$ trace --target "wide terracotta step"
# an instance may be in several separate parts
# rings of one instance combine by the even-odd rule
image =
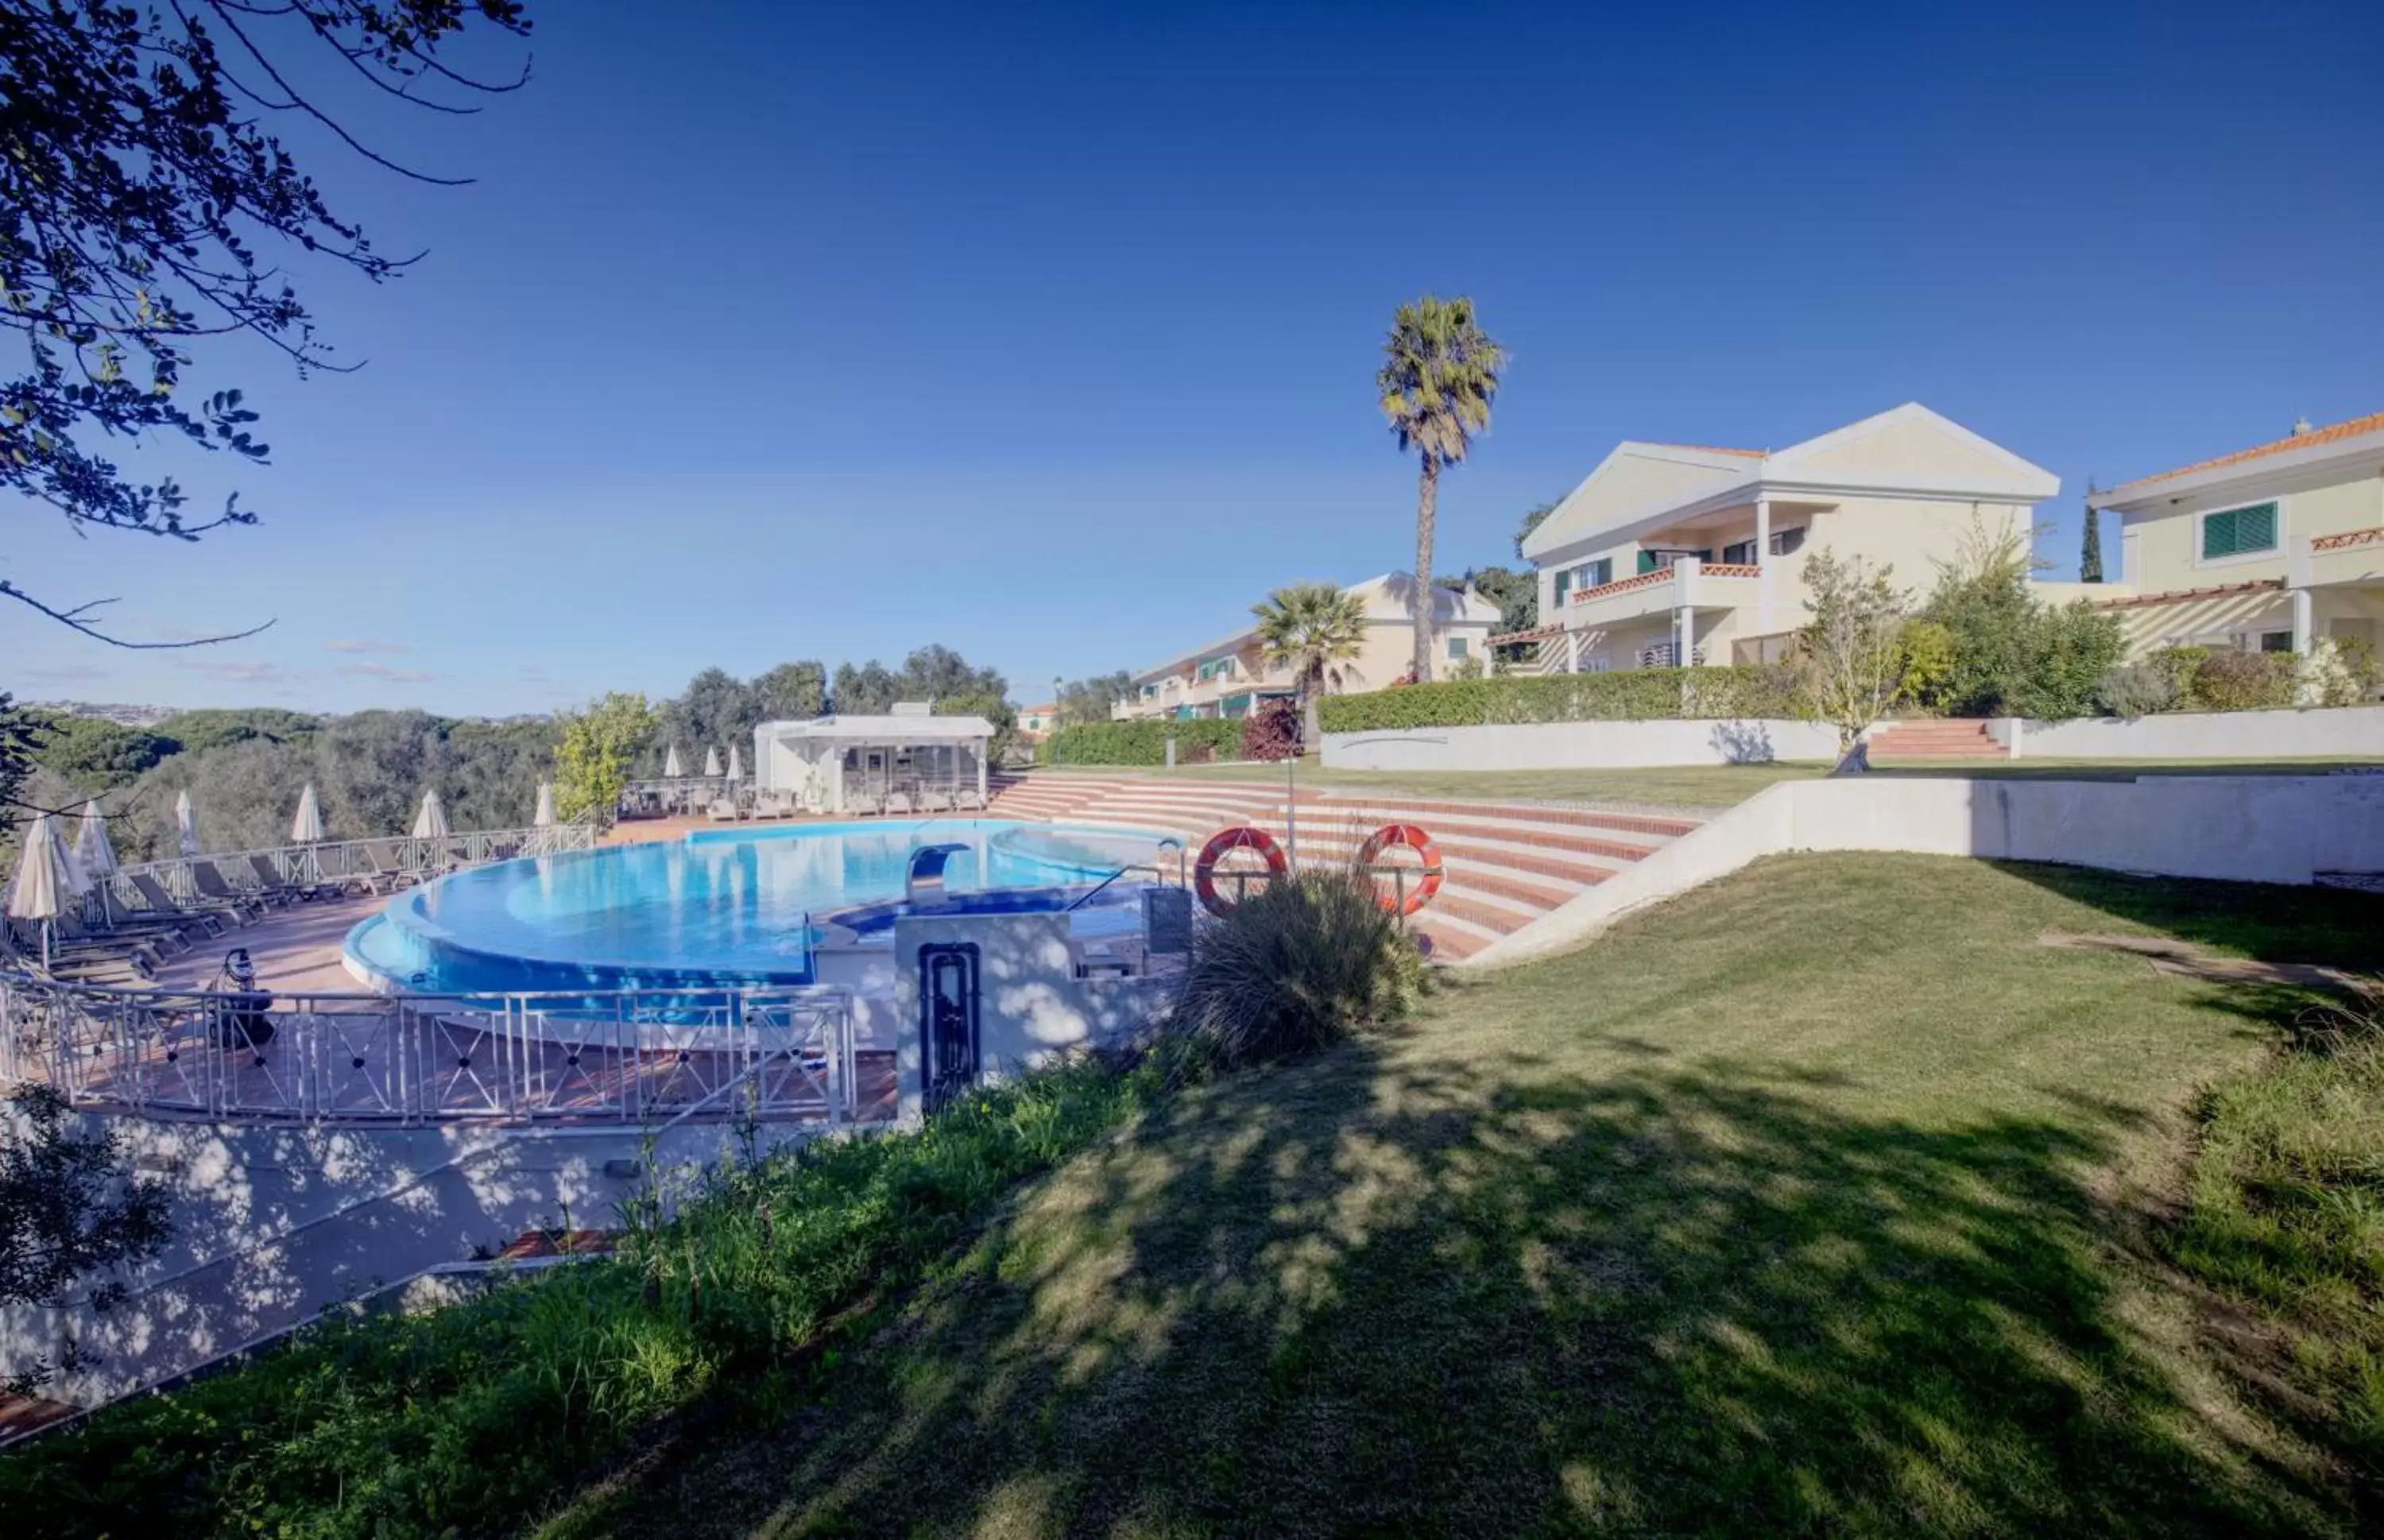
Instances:
[[[1988,724],[1981,719],[1905,721],[1874,732],[1869,739],[1869,751],[1872,758],[2007,758],[2007,749],[1993,736]]]

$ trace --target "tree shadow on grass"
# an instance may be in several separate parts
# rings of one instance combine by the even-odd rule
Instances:
[[[2126,923],[2264,961],[2315,963],[2384,972],[2384,896],[2354,889],[2175,878],[2154,881],[2100,869],[2040,863],[1997,861],[1987,864],[2072,900],[2095,908]]]
[[[1516,1533],[2306,1534],[2340,1524],[2334,1489],[2189,1382],[2117,1294],[2091,1180],[2129,1132],[2130,1113],[2079,1099],[2050,1118],[1859,1120],[1829,1105],[1827,1086],[1746,1062],[1683,1069],[1645,1055],[1594,1081],[1507,1060],[1491,1073],[1378,1041],[1189,1094],[1042,1187],[880,1337],[821,1380],[822,1403],[780,1425],[681,1462],[660,1458],[577,1514],[566,1533],[869,1534],[1263,1534]]]

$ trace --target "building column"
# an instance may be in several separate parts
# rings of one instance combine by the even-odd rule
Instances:
[[[1675,646],[1676,666],[1685,667],[1694,665],[1695,654],[1695,611],[1693,606],[1683,604],[1676,610]]]
[[[2309,656],[2315,640],[2313,593],[2308,588],[2295,588],[2291,591],[2293,650],[2303,657]]]
[[[1758,630],[1768,637],[1775,628],[1774,571],[1770,551],[1770,511],[1769,500],[1759,498],[1756,503],[1756,524],[1755,551],[1759,572],[1758,586]]]
[[[1568,656],[1566,672],[1575,674],[1581,672],[1583,633],[1578,629],[1568,629],[1565,633]]]
[[[989,745],[988,740],[977,740],[975,746],[976,790],[981,802],[986,799],[987,789],[987,751]]]

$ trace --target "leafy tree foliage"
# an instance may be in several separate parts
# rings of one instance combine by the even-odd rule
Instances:
[[[0,325],[18,332],[25,350],[20,372],[0,382],[0,483],[55,508],[72,524],[186,540],[255,517],[230,496],[217,513],[194,515],[172,478],[136,484],[88,441],[155,437],[255,462],[267,456],[238,389],[194,395],[185,382],[199,340],[242,332],[288,356],[302,374],[338,365],[290,281],[280,248],[304,250],[380,281],[410,262],[381,255],[358,226],[334,213],[313,180],[264,124],[282,113],[322,126],[379,165],[416,176],[367,149],[305,94],[319,73],[349,85],[354,75],[391,98],[453,112],[453,92],[511,89],[470,81],[438,60],[438,49],[474,22],[520,35],[528,30],[517,0],[181,0],[168,6],[103,0],[6,0],[0,4]],[[102,636],[92,604],[53,605],[0,578],[0,592],[91,635]]]
[[[1331,664],[1359,656],[1368,625],[1362,600],[1335,584],[1302,581],[1281,588],[1251,608],[1258,620],[1257,634],[1268,663],[1291,670],[1309,744],[1321,744],[1316,703],[1322,695],[1326,671]]]
[[[999,692],[978,691],[944,696],[935,700],[934,714],[957,716],[980,715],[991,723],[995,730],[987,750],[990,763],[1000,764],[1011,756],[1018,742],[1015,709]]]
[[[1527,630],[1538,625],[1538,574],[1528,567],[1519,571],[1497,565],[1468,569],[1460,581],[1462,588],[1469,588],[1499,605],[1501,631]]]
[[[1944,627],[1951,639],[1950,666],[1927,703],[1950,714],[1974,716],[2012,714],[2049,719],[2073,718],[2094,709],[2098,684],[2125,651],[2118,620],[2082,601],[2063,608],[2048,607],[2030,589],[2030,558],[2016,535],[1981,527],[1972,531],[1953,560],[1942,565],[1938,582],[1921,614],[1923,618]]]
[[[875,659],[863,664],[839,664],[835,672],[830,695],[830,710],[841,714],[876,714],[885,713],[895,701],[901,698],[901,678]]]
[[[2100,528],[2100,515],[2090,503],[2093,490],[2090,482],[2089,494],[2090,502],[2083,514],[2080,578],[2081,583],[2102,583],[2105,579]]]
[[[560,739],[553,754],[556,814],[565,822],[611,822],[635,755],[644,748],[655,728],[655,714],[640,692],[611,692],[580,710],[559,714]]]
[[[1471,299],[1461,296],[1446,302],[1429,294],[1398,307],[1383,346],[1384,359],[1376,374],[1379,403],[1401,452],[1417,453],[1420,465],[1414,577],[1414,673],[1419,683],[1433,677],[1432,569],[1439,475],[1444,466],[1463,462],[1474,435],[1487,429],[1505,360],[1503,349],[1478,327]]]
[[[162,760],[181,750],[178,741],[155,732],[95,717],[51,715],[42,727],[42,744],[35,756],[39,764],[81,792],[100,792],[128,785]]]
[[[972,667],[960,653],[938,644],[930,644],[910,652],[900,673],[888,670],[875,659],[857,666],[848,663],[838,666],[831,693],[833,711],[844,714],[880,714],[900,701],[936,701],[950,696],[1008,695],[1008,682],[997,669]]]
[[[34,1083],[14,1090],[0,1119],[0,1305],[56,1305],[76,1283],[147,1260],[160,1252],[170,1235],[168,1198],[162,1184],[131,1177],[128,1151],[112,1127],[80,1130],[69,1118],[67,1101],[54,1087]],[[20,1362],[0,1385],[0,1391],[28,1395],[51,1376],[52,1364]],[[111,1276],[89,1291],[100,1310],[123,1298],[121,1280]],[[70,1348],[66,1367],[76,1361]]]
[[[257,738],[272,742],[287,742],[317,731],[323,723],[319,716],[273,708],[245,708],[242,709],[204,709],[177,713],[154,725],[151,731],[180,745],[181,751],[193,752]]]
[[[667,754],[668,746],[676,742],[683,753],[691,755],[690,771],[700,765],[706,749],[717,750],[725,756],[729,745],[751,744],[753,729],[763,718],[759,689],[715,666],[697,673],[681,695],[661,706],[655,754]]]
[[[1523,550],[1524,543],[1558,506],[1558,503],[1551,501],[1537,504],[1523,515],[1513,535],[1512,541],[1518,561],[1528,561]]]
[[[1243,720],[1241,757],[1248,761],[1272,763],[1298,756],[1303,741],[1316,741],[1311,738],[1304,739],[1300,706],[1293,701],[1278,697],[1260,702]]]
[[[798,720],[815,717],[826,713],[827,677],[824,664],[814,659],[781,664],[754,679],[751,686],[758,699],[759,721]]]
[[[1812,617],[1801,633],[1809,672],[1810,710],[1815,718],[1837,727],[1842,752],[1886,712],[1900,688],[1903,660],[1902,635],[1908,610],[1906,597],[1892,584],[1892,567],[1872,568],[1859,557],[1841,558],[1824,549],[1808,557],[1805,569]]]
[[[1132,676],[1123,670],[1065,683],[1060,689],[1057,701],[1059,726],[1093,725],[1110,721],[1113,703],[1132,698],[1136,690]]]

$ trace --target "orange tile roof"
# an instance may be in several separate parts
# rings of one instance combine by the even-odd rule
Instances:
[[[2125,492],[2142,486],[2296,449],[2306,448],[2384,429],[2384,412],[2379,412],[2178,468],[2136,479],[2113,490],[2114,493]]]
[[[2095,601],[2095,608],[2110,611],[2169,605],[2235,594],[2283,590],[2284,582],[2278,578],[2263,578],[2216,586]]]
[[[1745,457],[1762,458],[1769,453],[1765,450],[1752,450],[1682,443],[1652,442],[1651,447],[1673,448],[1699,453],[1726,454]]]

